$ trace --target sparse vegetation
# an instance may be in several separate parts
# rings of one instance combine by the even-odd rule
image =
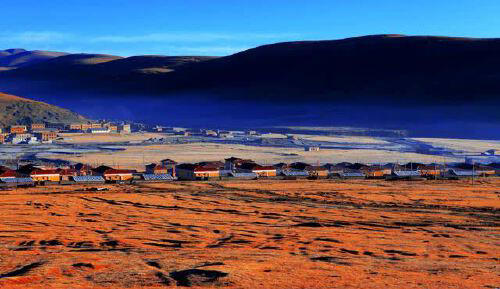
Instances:
[[[60,123],[72,123],[85,121],[84,117],[69,110],[45,103],[11,95],[0,93],[0,127],[19,124],[26,124],[39,122]]]
[[[434,181],[389,183],[375,180],[335,181],[271,181],[181,182],[132,185],[104,185],[110,191],[98,192],[73,187],[57,186],[19,189],[2,193],[2,217],[0,221],[0,288],[157,288],[165,286],[229,288],[484,288],[498,283],[498,234],[500,204],[498,197],[499,178],[482,179],[472,187],[469,181]]]

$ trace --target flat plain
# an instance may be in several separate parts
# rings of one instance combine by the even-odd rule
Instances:
[[[86,163],[95,165],[102,164],[140,170],[144,170],[145,165],[153,162],[157,163],[166,158],[171,158],[180,163],[186,162],[195,163],[201,161],[219,161],[232,156],[251,159],[261,164],[270,165],[281,162],[291,163],[296,162],[305,162],[313,164],[336,163],[345,161],[367,163],[374,163],[397,162],[404,163],[414,161],[426,163],[457,161],[453,158],[436,156],[407,152],[367,149],[345,149],[323,150],[316,152],[307,152],[302,148],[261,147],[235,144],[190,143],[188,144],[176,144],[137,146],[124,146],[123,150],[92,153],[75,154],[59,153],[41,153],[37,156],[49,159]]]
[[[92,191],[92,186],[55,186],[20,189],[0,192],[0,288],[140,288],[187,287],[260,288],[496,288],[500,286],[499,267],[500,245],[500,180],[496,178],[476,180],[473,187],[470,180],[451,181],[390,182],[381,180],[283,180],[183,182],[131,185],[102,185],[110,191]]]
[[[465,155],[472,154],[476,155],[488,149],[500,149],[499,141],[479,140],[388,138],[361,136],[331,136],[295,134],[299,139],[298,143],[308,143],[312,141],[323,146],[319,152],[311,152],[305,151],[302,145],[281,143],[273,144],[276,140],[288,139],[286,135],[278,134],[263,134],[254,141],[235,141],[230,139],[212,138],[206,138],[201,141],[199,137],[174,136],[158,133],[134,133],[129,135],[113,134],[96,135],[92,134],[63,134],[62,139],[57,142],[58,147],[54,147],[50,150],[24,151],[18,152],[19,156],[34,156],[46,160],[53,160],[88,163],[96,166],[102,164],[140,170],[147,164],[169,158],[181,163],[186,162],[214,161],[221,160],[233,156],[253,160],[259,163],[268,165],[282,162],[291,163],[295,162],[320,163],[356,162],[377,164],[390,162],[397,163],[417,162],[426,163],[447,163],[463,161]],[[142,143],[150,139],[159,139],[164,138],[174,142],[168,143]],[[271,144],[261,144],[260,140],[271,141]],[[87,148],[81,152],[76,148]],[[428,149],[431,145],[434,149]],[[9,150],[7,157],[11,155]]]

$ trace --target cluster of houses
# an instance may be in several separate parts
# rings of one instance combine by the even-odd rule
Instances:
[[[34,123],[28,126],[26,125],[15,125],[11,126],[6,129],[0,128],[0,143],[4,143],[19,144],[24,143],[28,144],[45,143],[49,143],[56,139],[59,131],[55,128],[51,128],[47,127],[44,123]]]
[[[430,164],[410,163],[403,165],[396,164],[372,165],[345,162],[336,164],[315,165],[299,162],[289,164],[281,163],[270,165],[262,165],[248,159],[232,157],[221,161],[208,161],[196,163],[185,163],[179,164],[171,159],[167,159],[145,166],[145,170],[141,172],[134,170],[113,168],[105,165],[94,167],[81,163],[69,166],[57,168],[27,164],[16,169],[0,166],[0,187],[57,184],[124,183],[155,182],[182,180],[199,180],[246,179],[320,179],[332,178],[349,179],[376,179],[399,180],[438,179],[452,179],[497,176],[500,174],[500,164],[492,164],[492,166],[461,164],[449,167],[439,164]]]
[[[165,127],[156,125],[158,126],[151,127],[153,132],[159,132],[176,135],[183,136],[200,136],[209,137],[224,138],[231,139],[237,136],[257,136],[261,134],[256,131],[252,130],[242,131],[234,131],[214,129],[192,129],[177,127]]]
[[[76,132],[96,134],[117,133],[131,133],[131,124],[116,124],[108,122],[98,122],[96,123],[75,123],[71,124],[66,127],[67,131],[72,132]]]
[[[68,125],[60,124],[32,123],[29,125],[15,125],[5,128],[0,128],[0,144],[29,144],[52,143],[52,141],[58,138],[58,133],[65,132],[74,132],[100,134],[103,133],[131,133],[131,128],[130,124],[122,124],[118,125],[107,122],[100,122],[98,123],[76,123]]]
[[[280,163],[272,165],[261,165],[251,160],[232,157],[222,162],[218,161],[206,162],[202,162],[194,164],[181,164],[176,166],[175,170],[178,178],[184,180],[199,180],[232,178],[245,178],[249,179],[268,178],[290,179],[305,178],[311,179],[330,178],[339,178],[346,179],[350,178],[389,179],[432,179],[443,178],[450,179],[468,177],[481,177],[494,176],[500,173],[498,166],[494,167],[464,164],[460,164],[452,167],[447,167],[440,164],[430,164],[410,163],[403,165],[396,164],[372,165],[346,162],[335,164],[314,165],[302,162],[297,162],[289,164],[285,163]]]

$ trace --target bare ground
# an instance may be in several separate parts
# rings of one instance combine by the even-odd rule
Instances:
[[[0,192],[0,288],[154,288],[172,286],[246,288],[495,288],[500,286],[499,268],[500,179],[485,179],[477,182],[473,188],[468,181],[443,182],[326,181],[238,181],[197,183],[193,182],[162,184],[108,186],[111,191],[101,192],[84,191],[90,187],[50,187]]]

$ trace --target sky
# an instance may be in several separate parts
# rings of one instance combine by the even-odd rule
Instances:
[[[123,56],[153,54],[170,55],[227,55],[261,45],[286,41],[335,39],[374,34],[438,35],[443,36],[484,37],[500,37],[500,0],[494,0],[285,0],[98,0],[46,0],[26,0],[20,1],[0,0],[0,49],[15,48],[60,51],[76,53],[103,53]]]

